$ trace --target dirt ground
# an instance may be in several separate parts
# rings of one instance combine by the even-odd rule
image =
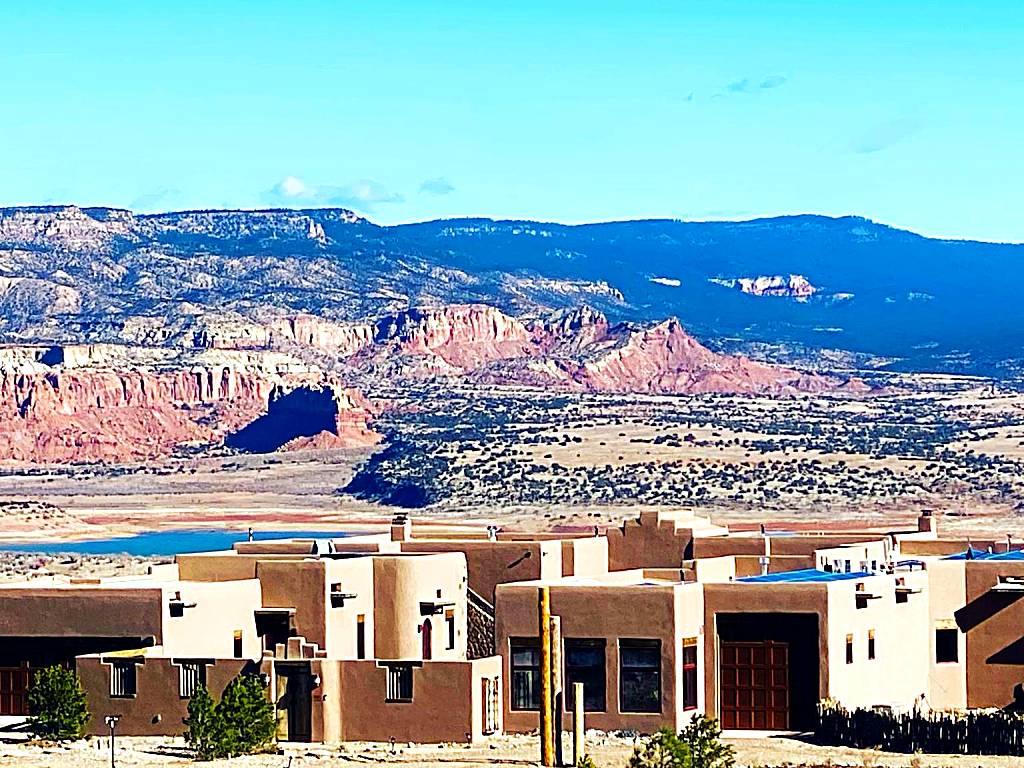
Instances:
[[[331,747],[322,745],[285,745],[280,753],[216,761],[207,765],[249,766],[263,768],[309,768],[313,766],[356,764],[414,765],[432,768],[490,765],[536,765],[537,737],[503,736],[481,746],[443,745],[399,745],[354,743]],[[874,751],[821,747],[792,738],[745,737],[726,740],[736,749],[737,766],[849,766],[863,768],[925,768],[945,766],[952,768],[1008,768],[1020,765],[1020,758],[934,755],[898,755]],[[18,766],[22,768],[99,768],[110,765],[109,741],[99,738],[75,743],[67,746],[5,743],[0,744],[0,766]],[[193,764],[188,751],[180,739],[122,738],[117,740],[116,765],[142,768]],[[624,768],[633,747],[633,739],[601,734],[588,734],[588,750],[599,768]]]

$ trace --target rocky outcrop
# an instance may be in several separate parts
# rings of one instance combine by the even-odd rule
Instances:
[[[307,385],[310,377],[275,377],[231,368],[194,368],[157,372],[134,370],[53,370],[47,373],[0,372],[0,431],[5,437],[0,443],[0,459],[40,462],[120,461],[163,457],[184,446],[217,444],[227,434],[260,417],[274,392]],[[359,395],[339,388],[334,425],[339,447],[372,444],[378,437],[368,428],[369,408]]]
[[[491,307],[461,306],[411,310],[378,322],[373,351],[354,356],[346,362],[363,372],[387,370],[393,375],[465,377],[478,382],[533,386],[553,386],[584,391],[632,393],[703,393],[773,394],[827,390],[839,384],[831,379],[714,352],[689,335],[675,317],[650,327],[630,324],[610,325],[602,314],[588,307],[555,313],[526,324]],[[401,367],[387,369],[387,363],[401,363]]]
[[[711,278],[710,282],[726,287],[735,289],[749,295],[762,297],[766,296],[785,297],[801,300],[805,300],[817,293],[819,289],[810,282],[804,275],[791,274],[787,275],[778,275],[732,278]]]

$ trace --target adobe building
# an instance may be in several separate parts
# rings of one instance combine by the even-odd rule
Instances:
[[[573,533],[534,534],[477,526],[415,525],[403,518],[376,534],[328,539],[243,542],[226,551],[182,555],[143,578],[39,579],[0,586],[0,715],[24,715],[31,670],[51,664],[76,665],[89,700],[92,732],[102,733],[105,714],[120,714],[120,734],[180,735],[190,694],[202,683],[217,697],[237,674],[258,674],[279,715],[279,738],[294,741],[476,742],[498,732],[532,732],[538,725],[540,674],[537,592],[545,586],[560,624],[564,719],[572,706],[572,682],[583,683],[587,728],[649,732],[663,726],[678,728],[699,713],[718,718],[726,729],[803,730],[812,726],[817,702],[828,697],[851,707],[956,709],[1024,704],[1024,553],[1012,542],[941,538],[935,517],[925,516],[909,531],[732,531],[686,511],[644,514],[606,533],[589,529]]]

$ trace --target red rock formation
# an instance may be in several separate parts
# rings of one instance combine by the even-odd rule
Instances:
[[[225,434],[257,418],[265,409],[274,386],[301,386],[303,379],[276,380],[264,374],[225,369],[194,368],[162,372],[78,370],[43,374],[0,373],[0,459],[40,462],[55,462],[145,459],[169,455],[178,445],[218,443]],[[368,427],[368,407],[358,394],[343,390],[338,402],[336,442],[348,446],[373,444],[378,438]]]

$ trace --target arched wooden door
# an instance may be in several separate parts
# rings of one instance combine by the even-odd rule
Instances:
[[[422,656],[423,660],[428,660],[432,659],[432,627],[430,619],[426,618],[423,623],[421,632],[422,636]]]

